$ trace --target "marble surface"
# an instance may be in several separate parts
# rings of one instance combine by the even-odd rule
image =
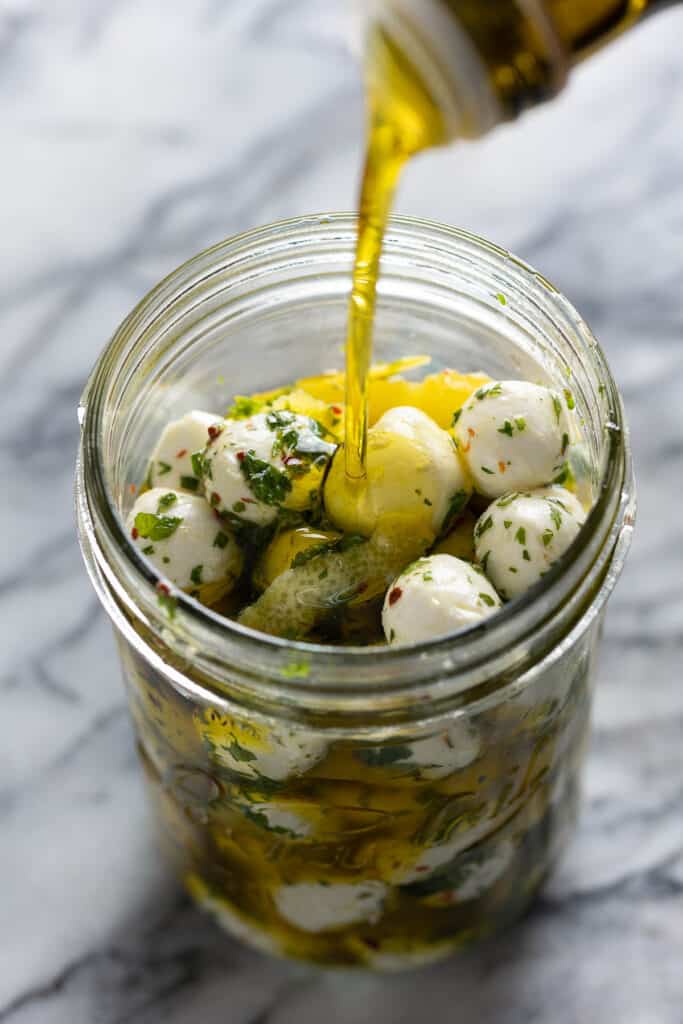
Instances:
[[[628,405],[640,488],[640,520],[632,555],[608,616],[583,817],[577,839],[531,916],[513,932],[460,959],[416,975],[386,979],[331,976],[269,961],[232,943],[189,906],[155,853],[109,627],[86,578],[75,543],[71,503],[77,400],[87,372],[115,325],[152,283],[190,255],[227,234],[286,215],[352,207],[358,166],[361,114],[358,75],[340,35],[338,4],[330,0],[61,0],[0,0],[0,113],[3,187],[0,193],[0,471],[3,481],[0,569],[0,1024],[181,1024],[289,1024],[440,1019],[487,1024],[510,1022],[678,1024],[683,1020],[683,594],[682,491],[683,67],[680,60],[683,9],[664,14],[582,70],[562,100],[480,144],[426,156],[408,171],[399,210],[465,225],[515,250],[555,280],[584,312],[606,348]]]

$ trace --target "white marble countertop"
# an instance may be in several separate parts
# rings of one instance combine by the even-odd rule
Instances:
[[[577,839],[531,916],[511,933],[454,961],[420,974],[390,978],[331,976],[268,961],[232,943],[191,907],[155,854],[109,626],[88,583],[76,547],[71,507],[77,400],[87,372],[115,325],[155,280],[204,246],[243,228],[293,214],[352,207],[358,166],[361,114],[357,73],[339,38],[334,0],[136,0],[0,0],[0,104],[2,188],[0,195],[0,471],[2,476],[0,590],[0,1024],[181,1024],[287,1024],[444,1019],[485,1024],[504,1022],[679,1024],[683,1019],[683,595],[682,476],[683,466],[683,66],[680,59],[683,9],[664,14],[582,70],[562,100],[478,145],[425,156],[406,176],[399,209],[467,226],[507,246],[545,270],[585,313],[606,348],[629,408],[640,488],[640,526],[626,573],[612,601],[601,667],[583,818]]]

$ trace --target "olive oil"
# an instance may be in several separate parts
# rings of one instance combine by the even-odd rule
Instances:
[[[461,138],[472,138],[554,96],[562,89],[573,66],[647,15],[670,5],[670,0],[428,0],[380,0],[368,27],[366,64],[369,129],[359,208],[359,231],[349,311],[346,356],[347,429],[345,454],[348,485],[355,488],[355,499],[362,502],[367,430],[367,381],[372,352],[372,335],[382,243],[400,175],[405,163],[420,151]]]

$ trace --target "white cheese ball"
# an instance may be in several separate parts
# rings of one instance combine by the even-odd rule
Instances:
[[[360,922],[374,923],[379,920],[387,892],[386,886],[375,880],[355,884],[349,883],[324,884],[304,882],[282,886],[275,894],[275,902],[278,912],[288,923],[306,932],[315,934],[344,928]]]
[[[509,839],[504,839],[490,849],[487,843],[482,849],[478,847],[463,854],[457,870],[457,882],[427,897],[425,903],[431,906],[447,906],[479,898],[498,882],[508,869],[514,857],[515,847]]]
[[[460,510],[464,506],[471,491],[465,472],[449,433],[438,426],[427,414],[413,407],[395,407],[384,414],[368,432],[367,465],[367,479],[362,490],[349,489],[346,478],[343,451],[339,452],[332,465],[325,486],[325,508],[332,522],[346,532],[370,536],[384,516],[400,515],[417,524],[424,522],[433,537],[440,532],[455,500]]]
[[[198,721],[199,731],[215,762],[225,768],[255,780],[264,778],[274,781],[282,781],[288,778],[304,774],[325,756],[328,744],[321,737],[302,730],[280,725],[241,720],[212,711]]]
[[[171,422],[164,429],[152,455],[149,471],[149,482],[152,487],[164,487],[170,490],[185,490],[192,493],[201,493],[201,482],[197,476],[192,464],[192,455],[203,451],[209,438],[209,429],[223,422],[222,418],[214,414],[194,409],[180,419]]]
[[[558,485],[512,494],[501,497],[487,508],[475,526],[475,546],[477,558],[501,595],[508,600],[520,595],[540,579],[571,545],[586,517],[584,508],[573,494]]]
[[[395,745],[384,744],[380,747],[361,748],[357,752],[358,758],[373,768],[378,767],[384,772],[394,777],[410,774],[422,780],[441,780],[474,762],[480,754],[480,738],[477,728],[469,721],[457,719],[430,736],[416,740],[397,741]]]
[[[234,538],[221,526],[203,497],[163,488],[154,488],[138,497],[127,519],[127,530],[132,542],[153,564],[161,573],[180,589],[192,591],[208,584],[225,583],[230,587],[240,577],[243,564],[243,555]]]
[[[495,498],[513,490],[526,490],[549,484],[562,472],[570,442],[577,432],[567,404],[574,406],[572,397],[523,381],[498,381],[482,386],[468,399],[456,419],[453,430],[461,456],[465,461],[477,491],[486,497]]]
[[[421,850],[412,844],[408,847],[394,843],[384,857],[378,857],[378,864],[382,875],[390,884],[407,885],[426,880],[450,866],[463,852],[482,840],[491,832],[491,821],[487,819],[471,826],[465,821],[458,824],[444,841],[425,847]]]
[[[424,641],[472,626],[502,607],[500,598],[480,568],[448,554],[437,554],[418,560],[396,579],[386,594],[382,615],[382,622],[387,641],[392,645]]]
[[[336,444],[325,438],[323,429],[314,419],[287,411],[276,411],[254,415],[245,419],[226,419],[220,436],[210,442],[204,456],[203,479],[205,494],[211,505],[223,515],[261,526],[274,522],[280,508],[306,512],[316,505],[327,465],[336,449]]]

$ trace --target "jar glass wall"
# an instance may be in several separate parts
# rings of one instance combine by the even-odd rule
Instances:
[[[355,236],[355,218],[340,216],[286,222],[227,241],[184,265],[144,299],[116,333],[92,374],[80,407],[82,438],[77,477],[77,511],[84,557],[95,587],[115,626],[141,754],[165,844],[189,890],[230,929],[262,949],[323,963],[395,968],[431,959],[497,929],[524,910],[572,831],[589,716],[594,660],[604,605],[624,562],[633,520],[633,479],[621,402],[601,351],[581,318],[547,281],[509,254],[475,237],[437,225],[396,218],[388,232],[380,284],[375,357],[381,361],[426,352],[433,365],[571,386],[586,437],[585,466],[596,502],[574,546],[532,591],[464,634],[406,648],[331,648],[264,637],[222,618],[185,595],[160,596],[153,571],[128,542],[122,524],[132,500],[130,485],[144,480],[147,456],[165,423],[192,408],[222,409],[233,394],[248,394],[340,366]]]

